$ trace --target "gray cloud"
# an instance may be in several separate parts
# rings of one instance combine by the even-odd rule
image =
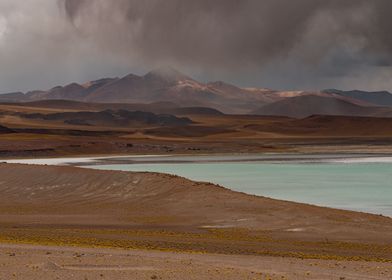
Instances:
[[[141,72],[160,65],[171,65],[205,80],[222,79],[243,85],[301,89],[316,89],[326,87],[336,87],[392,90],[392,84],[387,77],[391,74],[392,50],[392,19],[388,14],[392,7],[392,2],[388,0],[369,1],[365,0],[217,0],[187,0],[61,0],[57,2],[49,0],[27,0],[17,4],[8,4],[8,11],[0,9],[0,49],[5,55],[0,55],[0,63],[7,66],[11,73],[24,77],[21,88],[29,88],[75,80],[121,75],[129,71]],[[5,81],[0,80],[0,86],[5,83],[5,88],[19,87],[13,83],[21,80],[10,77]],[[11,14],[25,14],[26,23]],[[0,0],[0,8],[8,3],[21,1]],[[8,27],[5,32],[2,27],[2,17]],[[0,69],[1,76],[7,71]],[[34,69],[40,69],[39,73],[35,73]],[[16,57],[22,52],[22,58]]]

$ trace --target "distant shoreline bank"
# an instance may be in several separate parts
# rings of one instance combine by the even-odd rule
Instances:
[[[392,154],[384,153],[240,153],[236,154],[232,153],[225,153],[223,154],[178,154],[162,155],[158,154],[130,155],[120,155],[92,156],[58,157],[30,158],[0,159],[1,162],[6,163],[38,164],[49,165],[60,165],[83,166],[107,164],[158,163],[203,163],[238,162],[255,162],[278,163],[371,163],[392,163]]]

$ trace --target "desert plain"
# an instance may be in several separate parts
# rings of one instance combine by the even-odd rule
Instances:
[[[51,166],[2,163],[0,167],[0,279],[388,279],[392,277],[392,219],[388,217],[277,200],[240,193],[206,182],[197,182],[167,174],[96,170],[69,166]],[[392,119],[354,116],[311,116],[304,118],[246,115],[229,115],[205,108],[175,108],[166,104],[148,104],[150,113],[134,113],[141,105],[87,103],[57,100],[27,103],[5,103],[0,105],[2,130],[0,137],[0,153],[3,159],[18,158],[61,157],[95,155],[162,154],[307,153],[363,153],[388,155],[391,151]],[[123,126],[131,120],[133,125]]]

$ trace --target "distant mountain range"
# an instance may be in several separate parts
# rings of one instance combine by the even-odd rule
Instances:
[[[303,118],[314,115],[353,116],[387,117],[392,117],[392,108],[387,107],[369,106],[358,105],[348,100],[339,98],[332,96],[306,95],[289,98],[268,104],[252,112],[253,114],[269,116],[284,116],[296,118]]]
[[[172,108],[184,107],[194,112],[202,110],[211,113],[215,109],[228,114],[258,114],[263,115],[286,116],[300,118],[312,115],[338,115],[392,117],[392,94],[386,91],[376,92],[369,92],[356,90],[352,91],[344,91],[331,89],[318,92],[304,91],[282,91],[260,88],[241,88],[221,81],[206,83],[199,82],[172,68],[162,68],[147,73],[143,76],[131,74],[121,78],[106,78],[81,84],[74,83],[64,86],[58,86],[48,90],[37,90],[24,93],[20,92],[8,93],[0,95],[0,102],[43,102],[47,100],[62,100],[77,101],[80,106],[90,106],[87,104],[110,103],[123,104],[137,104],[151,107],[150,103],[159,104],[154,107],[164,107],[168,104],[173,104]],[[112,108],[116,109],[130,109],[128,108]]]
[[[333,89],[327,89],[329,90],[325,90],[322,92],[341,95],[342,96],[360,100],[373,104],[381,106],[392,106],[392,95],[390,92],[386,91],[381,91],[371,92],[356,90],[348,91],[344,91]]]

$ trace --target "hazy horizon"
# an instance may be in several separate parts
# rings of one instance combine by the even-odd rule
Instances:
[[[224,82],[242,88],[265,88],[273,90],[282,91],[303,91],[316,92],[326,90],[331,90],[333,89],[345,91],[355,91],[355,90],[375,92],[387,91],[390,92],[389,90],[385,89],[374,90],[370,89],[368,90],[361,88],[328,87],[322,88],[299,88],[294,87],[290,88],[285,88],[261,86],[245,84],[240,84],[223,80],[212,80],[200,78],[196,78],[176,68],[174,69],[178,71],[201,83]],[[43,88],[28,88],[24,90],[4,91],[0,91],[0,95],[3,94],[19,92],[26,93],[32,91],[48,91],[56,87],[61,86],[65,86],[70,84],[75,83],[82,85],[86,83],[99,80],[105,78],[122,78],[130,74],[138,75],[139,76],[143,76],[151,71],[162,67],[158,67],[158,68],[154,68],[149,71],[131,72],[126,72],[122,74],[114,76],[96,77],[91,78],[87,80],[80,80],[66,81],[63,83],[50,85]],[[162,66],[163,67],[167,66]]]

